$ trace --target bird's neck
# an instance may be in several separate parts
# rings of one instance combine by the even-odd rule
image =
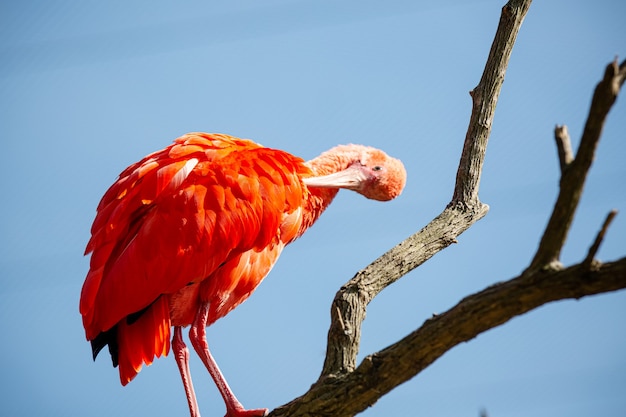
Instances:
[[[313,171],[315,176],[329,175],[344,170],[354,162],[359,160],[361,154],[360,150],[361,146],[351,145],[339,145],[321,154],[317,157],[304,163]]]
[[[314,176],[320,176],[332,174],[345,169],[359,158],[359,154],[348,146],[342,145],[334,148],[305,163],[305,164],[312,172]],[[303,221],[301,229],[301,234],[314,223],[333,200],[339,190],[338,188],[325,188],[309,187],[309,196],[305,210]]]

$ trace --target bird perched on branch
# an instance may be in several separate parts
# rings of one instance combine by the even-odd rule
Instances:
[[[222,134],[190,133],[175,140],[173,144],[148,156],[124,170],[100,201],[85,254],[91,253],[90,267],[81,291],[80,308],[87,340],[91,342],[94,359],[107,344],[114,366],[118,366],[122,386],[131,381],[143,366],[173,349],[186,394],[191,416],[200,416],[188,366],[189,351],[182,338],[182,327],[190,325],[189,340],[214,380],[225,402],[228,417],[263,416],[267,409],[246,410],[233,394],[211,354],[206,339],[206,327],[246,300],[272,268],[284,247],[304,233],[318,218],[341,188],[353,190],[371,199],[387,201],[401,194],[407,174],[401,162],[374,148],[358,145],[338,146],[307,162],[286,152],[264,147],[251,141]]]

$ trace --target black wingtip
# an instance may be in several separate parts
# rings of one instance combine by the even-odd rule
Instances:
[[[95,361],[97,356],[104,347],[108,345],[110,354],[111,354],[111,359],[114,367],[118,367],[118,356],[117,331],[117,326],[114,327],[108,330],[109,331],[102,332],[91,341],[93,360]]]

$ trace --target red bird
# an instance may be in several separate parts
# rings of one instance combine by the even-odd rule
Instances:
[[[189,352],[182,338],[182,327],[190,325],[189,338],[195,350],[207,368],[225,401],[228,417],[264,416],[267,409],[245,410],[232,392],[208,349],[206,327],[225,315],[248,297],[270,271],[285,245],[293,241],[315,222],[341,188],[353,190],[371,199],[386,201],[399,196],[405,184],[406,172],[401,162],[376,149],[359,145],[338,146],[307,162],[286,152],[263,147],[251,141],[220,134],[190,133],[175,140],[173,144],[148,156],[124,170],[100,201],[85,254],[91,253],[90,268],[81,291],[80,308],[87,340],[91,342],[94,359],[107,344],[114,366],[119,366],[121,384],[125,385],[135,377],[144,363],[150,365],[155,357],[169,354],[171,327],[173,331],[171,343],[184,385],[191,416],[200,416],[188,366]]]

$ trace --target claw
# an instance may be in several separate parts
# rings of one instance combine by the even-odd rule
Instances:
[[[264,408],[258,409],[251,409],[247,410],[242,408],[240,409],[231,409],[227,411],[225,417],[263,417],[267,415],[269,410]]]

